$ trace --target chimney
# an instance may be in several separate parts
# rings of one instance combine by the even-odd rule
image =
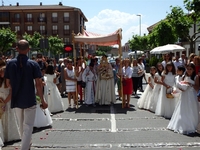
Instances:
[[[62,2],[59,2],[59,5],[62,6],[63,5]]]
[[[40,6],[42,6],[42,2],[40,2]]]
[[[18,3],[17,1],[16,6],[19,6],[19,2]]]

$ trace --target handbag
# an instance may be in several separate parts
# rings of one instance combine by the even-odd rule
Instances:
[[[86,87],[86,82],[83,82],[82,80],[81,87],[84,88]]]
[[[168,90],[166,87],[166,97],[170,99],[173,99],[175,97],[171,94],[173,90],[172,88],[168,88]]]

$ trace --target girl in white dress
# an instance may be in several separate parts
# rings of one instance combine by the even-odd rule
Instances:
[[[95,105],[95,81],[97,80],[97,76],[94,70],[94,65],[95,64],[91,63],[89,65],[84,71],[82,75],[82,78],[83,82],[87,82],[86,83],[85,91],[86,89],[85,95],[86,93],[85,98],[86,96],[85,100],[85,104],[87,105],[91,105],[92,103],[94,107]]]
[[[48,104],[48,108],[51,113],[54,113],[64,111],[64,105],[59,91],[56,85],[56,73],[55,75],[53,67],[52,65],[48,65],[48,66],[45,73],[46,79],[47,88],[48,92],[48,99],[47,97]]]
[[[20,135],[19,128],[17,122],[17,118],[16,118],[14,110],[10,108],[10,100],[11,98],[10,89],[5,83],[4,74],[5,68],[5,64],[4,66],[0,68],[0,95],[1,99],[3,99],[6,104],[5,109],[5,111],[1,118],[3,131],[1,131],[3,137],[1,137],[3,142],[7,142],[16,140],[20,140]]]
[[[174,111],[176,104],[176,98],[167,98],[166,95],[167,90],[171,90],[173,86],[174,86],[176,73],[174,64],[172,62],[168,62],[165,67],[164,71],[162,72],[162,76],[161,80],[163,84],[161,87],[160,94],[158,96],[158,100],[155,113],[157,115],[162,116],[169,119],[172,115]]]
[[[38,128],[43,127],[47,127],[51,125],[52,125],[53,121],[52,122],[51,114],[48,108],[44,109],[43,110],[40,106],[41,102],[40,104],[40,99],[37,95],[36,97],[37,101],[36,112],[34,124],[34,127]],[[45,72],[45,69],[43,68],[42,67],[41,71],[43,75],[43,93],[46,100],[47,98],[47,94],[48,96],[46,82],[47,81],[47,77],[44,76]]]
[[[141,97],[138,101],[137,103],[138,107],[138,108],[143,109],[141,108],[149,110],[150,108],[151,101],[152,97],[152,93],[154,88],[154,83],[155,85],[154,80],[155,75],[156,71],[156,69],[153,65],[150,69],[150,74],[151,74],[148,78],[148,83],[147,87],[146,87],[144,92]]]
[[[198,103],[197,96],[196,98],[197,93],[194,88],[195,84],[195,78],[196,74],[195,73],[195,65],[191,63],[186,67],[186,74],[183,76],[182,81],[177,83],[177,87],[182,91],[180,95],[180,99],[177,104],[176,107],[176,108],[170,121],[167,128],[174,131],[182,134],[186,134],[195,133],[197,128],[198,123],[199,111]]]
[[[155,112],[158,99],[158,95],[159,95],[162,83],[161,79],[161,75],[163,71],[163,69],[164,69],[162,64],[161,63],[157,63],[157,71],[154,78],[154,84],[155,82],[154,87],[154,88],[152,92],[152,97],[150,101],[150,105],[149,103],[150,107],[149,109],[151,112]]]

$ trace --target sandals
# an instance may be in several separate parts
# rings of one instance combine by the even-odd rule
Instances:
[[[71,108],[71,104],[69,104],[68,108]]]

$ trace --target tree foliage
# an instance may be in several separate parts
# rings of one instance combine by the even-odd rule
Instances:
[[[55,56],[63,53],[63,50],[64,46],[62,38],[60,38],[57,36],[51,36],[48,38],[49,46],[49,51]]]
[[[9,28],[4,28],[0,29],[0,53],[4,53],[8,51],[12,46],[12,44],[16,42],[16,33],[10,30],[12,29]]]
[[[140,51],[144,50],[148,50],[150,48],[148,38],[148,36],[143,36],[133,35],[131,40],[129,40],[130,47],[132,51],[137,50],[142,50]]]
[[[95,55],[100,56],[107,54],[106,53],[111,51],[112,49],[112,47],[110,46],[98,46],[97,51],[96,49]]]
[[[34,34],[32,35],[25,33],[22,37],[29,42],[30,47],[34,49],[37,48],[35,49],[39,49],[40,40],[42,37],[40,33],[38,32],[34,32]]]

